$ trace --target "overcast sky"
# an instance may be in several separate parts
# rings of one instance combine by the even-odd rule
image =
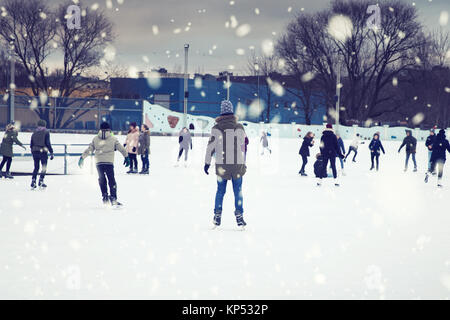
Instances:
[[[227,69],[231,65],[235,67],[235,74],[244,71],[247,58],[251,45],[260,50],[262,41],[269,39],[275,41],[296,12],[303,9],[309,13],[328,7],[331,0],[161,0],[84,0],[84,4],[91,5],[97,2],[101,9],[105,10],[114,22],[116,37],[114,44],[116,51],[116,62],[128,67],[133,66],[140,70],[148,70],[155,67],[165,67],[170,71],[181,69],[184,63],[183,43],[190,43],[189,73],[196,71],[214,73]],[[415,0],[422,21],[428,28],[437,28],[440,15],[442,11],[450,12],[450,0]],[[250,33],[243,37],[237,37],[235,28],[224,26],[231,16],[235,17],[238,25],[247,24],[251,27]],[[245,55],[237,55],[236,49],[241,49],[245,50]],[[160,32],[155,35],[152,30],[152,26],[157,26]],[[107,8],[107,1],[113,2],[112,10]],[[143,56],[148,56],[149,64],[143,61]],[[414,1],[404,0],[410,4]],[[184,31],[188,25],[190,30]],[[173,32],[179,28],[179,33]],[[58,0],[51,1],[58,4]]]

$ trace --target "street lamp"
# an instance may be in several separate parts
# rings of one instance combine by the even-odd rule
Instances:
[[[10,74],[10,98],[9,102],[8,121],[9,123],[13,123],[15,119],[15,113],[14,115],[15,107],[15,101],[14,97],[15,93],[15,62],[13,58],[14,40],[15,39],[11,39],[9,49],[10,57],[9,55],[10,61],[10,69],[11,67]]]
[[[183,126],[186,127],[187,125],[187,117],[188,97],[188,56],[189,44],[185,44],[184,46],[185,56],[185,60],[184,79],[184,113]]]
[[[336,112],[335,116],[336,122],[336,132],[340,131],[339,130],[340,120],[340,90],[342,86],[341,81],[341,63],[340,58],[338,58],[337,69],[337,73],[336,92]]]

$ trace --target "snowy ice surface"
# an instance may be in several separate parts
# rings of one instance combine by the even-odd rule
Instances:
[[[450,181],[450,167],[446,164],[443,190],[437,190],[434,176],[428,185],[423,182],[427,156],[425,148],[420,141],[418,157],[419,173],[403,172],[404,152],[397,154],[398,142],[385,142],[387,156],[381,155],[381,169],[379,173],[369,171],[369,155],[367,144],[361,146],[357,163],[347,163],[346,176],[340,178],[341,188],[335,188],[329,180],[320,189],[312,175],[313,156],[307,167],[308,178],[298,177],[300,139],[274,139],[270,141],[274,153],[261,156],[257,138],[250,140],[247,173],[244,178],[244,215],[249,227],[245,232],[237,231],[233,213],[233,196],[229,185],[224,204],[223,225],[219,230],[211,230],[216,183],[213,167],[207,177],[202,171],[207,138],[195,138],[188,167],[174,167],[178,147],[176,137],[151,137],[150,176],[127,176],[120,154],[116,153],[116,174],[119,198],[126,206],[121,210],[106,209],[101,204],[96,175],[91,175],[89,160],[82,171],[76,168],[76,158],[69,159],[71,176],[48,176],[46,180],[49,186],[47,192],[29,191],[30,177],[17,177],[12,181],[0,180],[0,298],[63,299],[73,298],[228,299],[313,299],[317,298],[382,299],[448,299],[450,295],[450,214],[448,208]],[[91,135],[52,135],[53,143],[85,143],[91,141]],[[12,171],[31,171],[31,161],[15,158]],[[49,163],[49,172],[62,172],[62,159],[56,159]],[[22,132],[19,137],[25,142],[30,139]],[[312,151],[312,156],[317,152],[317,145]]]

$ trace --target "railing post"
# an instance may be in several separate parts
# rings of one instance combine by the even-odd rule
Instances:
[[[67,144],[64,144],[64,175],[67,175]]]

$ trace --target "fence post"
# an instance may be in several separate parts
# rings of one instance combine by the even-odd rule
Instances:
[[[388,133],[389,125],[384,125],[384,140],[388,140]]]
[[[67,175],[67,144],[64,144],[64,175]]]
[[[93,158],[94,154],[92,152],[91,154],[91,161],[90,170],[90,174],[93,175],[93,171],[94,157]]]
[[[100,120],[101,114],[100,115],[101,111],[100,112],[101,108],[101,101],[102,100],[98,99],[97,108],[97,129],[100,130],[100,122],[101,124]]]

